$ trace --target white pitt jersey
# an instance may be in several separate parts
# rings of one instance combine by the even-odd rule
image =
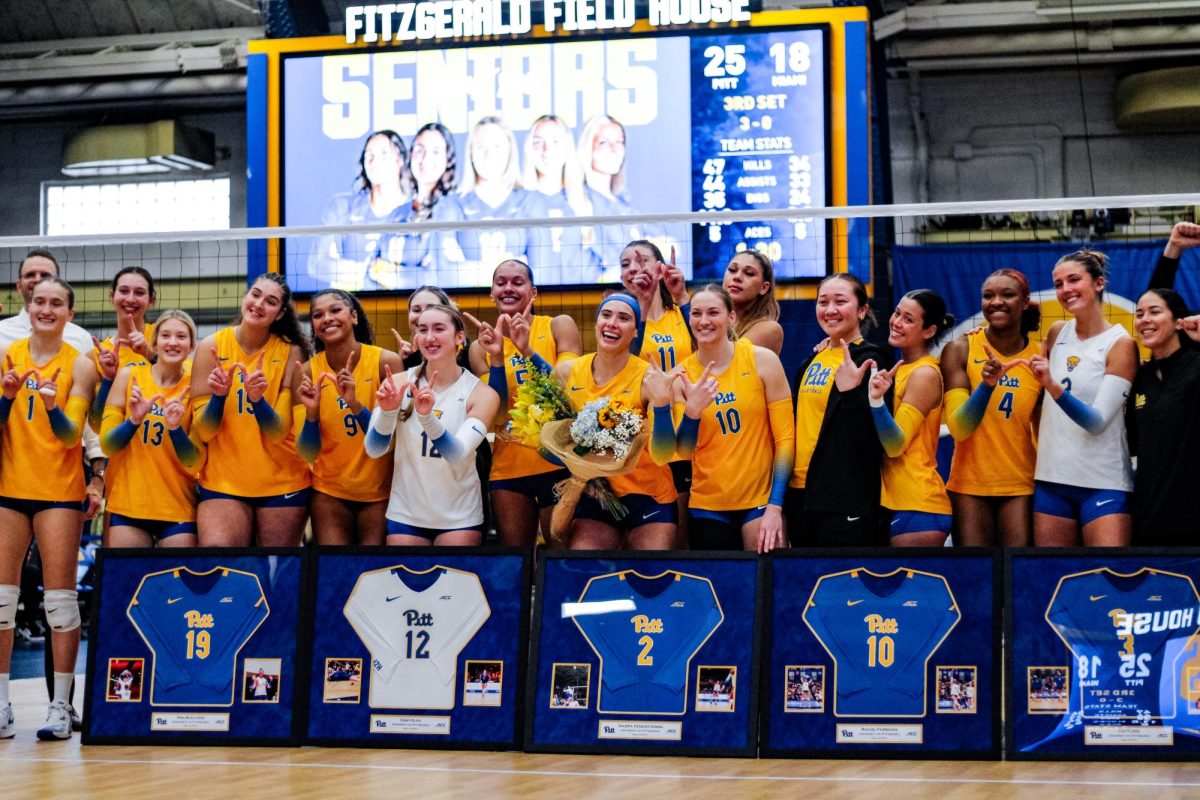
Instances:
[[[1047,398],[1042,405],[1035,476],[1037,480],[1093,489],[1132,491],[1133,485],[1124,414],[1120,412],[1100,434],[1092,435],[1070,419],[1058,405]],[[1076,321],[1072,318],[1061,329],[1049,356],[1051,376],[1085,404],[1092,404],[1105,377],[1107,356],[1116,343],[1130,336],[1120,325],[1113,325],[1104,332],[1081,341],[1076,334]]]
[[[484,519],[480,481],[474,456],[452,463],[443,458],[426,433],[415,413],[406,421],[398,423],[395,435],[393,484],[386,515],[388,519],[414,526],[439,530],[465,529],[481,525]],[[458,380],[436,396],[433,412],[450,433],[455,434],[467,418],[466,407],[471,393],[480,380],[467,370],[462,370]],[[401,379],[414,382],[420,367],[412,367]],[[427,380],[422,377],[420,386],[427,385]],[[406,398],[405,407],[412,401]]]
[[[369,687],[369,705],[373,708],[416,708],[449,709],[455,707],[455,683],[458,655],[490,616],[490,608],[478,577],[473,573],[438,566],[424,572],[417,572],[398,566],[364,573],[359,578],[346,603],[344,613],[371,655],[371,677]],[[435,571],[441,571],[433,583],[418,592],[404,582]]]

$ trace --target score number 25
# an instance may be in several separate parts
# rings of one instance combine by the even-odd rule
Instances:
[[[714,45],[707,47],[702,54],[708,61],[704,69],[703,75],[710,78],[741,75],[746,71],[745,45]],[[776,73],[802,73],[807,71],[811,65],[811,50],[807,43],[798,41],[786,46],[783,42],[774,43],[768,51],[774,63]]]

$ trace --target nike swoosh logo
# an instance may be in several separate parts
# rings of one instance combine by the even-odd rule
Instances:
[[[651,512],[647,514],[643,515],[642,520],[644,521],[656,515],[661,512],[661,508]]]
[[[174,598],[172,599],[168,599],[167,602],[168,605],[173,604],[178,602],[183,598]]]
[[[847,522],[855,522],[861,519],[861,516],[854,516],[856,517],[847,516],[846,519]]]
[[[571,386],[570,389],[572,391],[579,391],[583,389],[583,387],[573,386]]]
[[[295,492],[282,494],[283,499],[290,499],[300,494],[302,492],[299,491]]]
[[[980,364],[985,363],[989,360],[987,359],[973,359],[973,363],[976,364]]]
[[[396,596],[392,597],[388,597],[386,598],[386,602],[391,602],[395,600],[399,599],[403,596]]]
[[[1091,601],[1097,601],[1106,597],[1108,595],[1104,594],[1102,595],[1097,595],[1099,596],[1091,595],[1089,596]]]
[[[863,598],[858,600],[847,600],[847,606],[854,606],[863,602],[864,602]]]
[[[1115,501],[1115,500],[1110,498],[1110,499],[1099,501],[1096,504],[1097,507],[1105,505]]]

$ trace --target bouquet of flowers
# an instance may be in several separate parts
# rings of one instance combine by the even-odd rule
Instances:
[[[606,478],[632,472],[647,441],[643,416],[640,409],[626,408],[606,397],[599,398],[586,404],[578,414],[573,411],[564,389],[553,376],[539,372],[531,367],[531,378],[520,385],[508,427],[509,438],[535,448],[567,467],[572,476],[555,486],[558,499],[552,517],[550,536],[553,542],[561,542],[569,526],[580,497],[585,490],[597,498],[603,507],[619,519],[628,512],[613,493]]]

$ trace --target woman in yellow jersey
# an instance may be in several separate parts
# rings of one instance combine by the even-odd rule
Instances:
[[[299,324],[287,282],[275,272],[258,276],[244,297],[237,323],[208,337],[198,346],[192,377],[194,429],[208,448],[206,461],[199,475],[197,521],[200,546],[247,546],[256,541],[261,546],[299,546],[306,517],[312,474],[294,447],[292,385],[297,382],[295,363],[308,359],[309,346]]]
[[[95,369],[90,356],[63,342],[63,331],[73,316],[74,292],[67,282],[50,276],[34,286],[28,310],[32,329],[30,338],[16,340],[0,356],[4,369],[0,407],[0,557],[0,674],[7,678],[12,653],[21,568],[32,537],[36,538],[42,561],[45,615],[51,631],[53,658],[53,698],[48,711],[46,725],[37,732],[41,739],[68,739],[72,733],[69,698],[79,644],[81,620],[76,589],[76,569],[82,528],[85,488],[82,464],[81,434],[95,383]],[[0,687],[0,739],[13,736],[13,720],[5,681]]]
[[[827,277],[818,286],[816,317],[830,344],[813,353],[798,369],[793,380],[796,412],[796,457],[784,508],[792,546],[865,546],[884,543],[879,527],[880,474],[883,451],[872,425],[867,388],[862,376],[870,366],[889,367],[894,359],[890,350],[867,341],[862,332],[875,321],[864,283],[853,274],[843,273]]]
[[[638,301],[630,295],[619,293],[607,296],[598,307],[596,326],[597,352],[557,365],[555,374],[565,386],[573,407],[578,411],[588,402],[607,396],[615,404],[642,412],[651,430],[650,441],[631,473],[609,479],[614,494],[622,501],[628,513],[619,521],[594,498],[586,494],[580,499],[570,531],[570,549],[595,550],[665,550],[674,547],[677,535],[677,495],[667,461],[677,449],[671,411],[671,388],[676,376],[664,373],[655,364],[632,356],[630,348],[640,323]]]
[[[110,298],[117,320],[117,332],[101,342],[93,337],[95,348],[94,359],[100,380],[93,403],[89,420],[94,430],[99,430],[109,392],[119,369],[132,364],[149,364],[152,357],[152,327],[145,319],[147,312],[156,302],[155,282],[149,272],[140,266],[126,266],[116,273],[110,287]]]
[[[1024,273],[1004,268],[989,275],[982,286],[982,312],[988,327],[947,344],[941,354],[941,369],[946,382],[945,419],[956,444],[947,488],[954,512],[954,541],[960,545],[1029,546],[1032,533],[1032,504],[1036,450],[1033,420],[1043,392],[1040,383],[1029,368],[1029,360],[1040,351],[1040,345],[1030,340],[1028,333],[1038,330],[1041,315],[1037,304],[1030,301],[1029,283]]]
[[[910,291],[901,299],[891,317],[888,343],[900,350],[902,358],[893,368],[876,372],[870,379],[869,395],[876,432],[887,456],[883,463],[881,505],[893,512],[889,532],[892,546],[943,546],[950,533],[952,511],[943,481],[937,471],[936,453],[939,434],[943,394],[942,378],[937,359],[929,352],[943,332],[953,325],[953,318],[947,314],[944,300],[930,289]],[[888,411],[883,398],[895,382],[895,415]]]
[[[188,436],[191,422],[188,410],[191,379],[190,357],[196,342],[196,327],[188,314],[171,309],[160,316],[151,333],[153,363],[127,365],[120,370],[109,394],[100,431],[101,446],[109,460],[107,509],[109,516],[107,545],[121,547],[190,547],[197,545],[195,480],[202,458],[202,447]]]
[[[479,329],[478,340],[470,345],[471,369],[478,376],[488,375],[488,383],[501,398],[501,412],[496,421],[496,430],[501,431],[507,420],[507,412],[514,406],[518,389],[533,369],[549,372],[557,363],[576,358],[582,349],[582,340],[575,320],[567,315],[550,316],[532,313],[537,292],[532,269],[522,261],[508,260],[499,264],[493,273],[490,296],[499,314],[495,328],[466,314],[465,318]],[[549,530],[550,509],[555,502],[553,486],[567,476],[564,469],[543,459],[535,449],[496,436],[489,481],[490,498],[501,544],[528,548],[536,539],[540,521],[543,530]]]
[[[371,324],[358,299],[339,289],[325,289],[312,296],[310,316],[316,353],[308,363],[301,366],[301,382],[297,392],[306,414],[297,438],[297,449],[312,468],[313,491],[311,504],[313,531],[318,544],[383,544],[386,530],[386,509],[392,472],[390,460],[369,458],[364,449],[365,433],[385,369],[402,372],[402,360],[397,354],[374,345]]]
[[[689,502],[689,540],[693,550],[737,549],[765,552],[787,544],[782,506],[795,455],[794,422],[789,385],[778,357],[771,350],[732,338],[736,319],[732,297],[721,287],[711,283],[693,294],[690,304],[690,325],[698,349],[682,363],[686,375],[676,390],[676,402],[685,404],[684,416],[677,432],[679,454],[692,456],[693,478]]]
[[[773,261],[764,254],[752,249],[736,254],[727,266],[722,285],[732,298],[736,317],[735,331],[736,338],[747,341],[751,344],[767,348],[777,355],[781,353],[784,339],[783,330],[779,322],[780,310],[775,294]]]

